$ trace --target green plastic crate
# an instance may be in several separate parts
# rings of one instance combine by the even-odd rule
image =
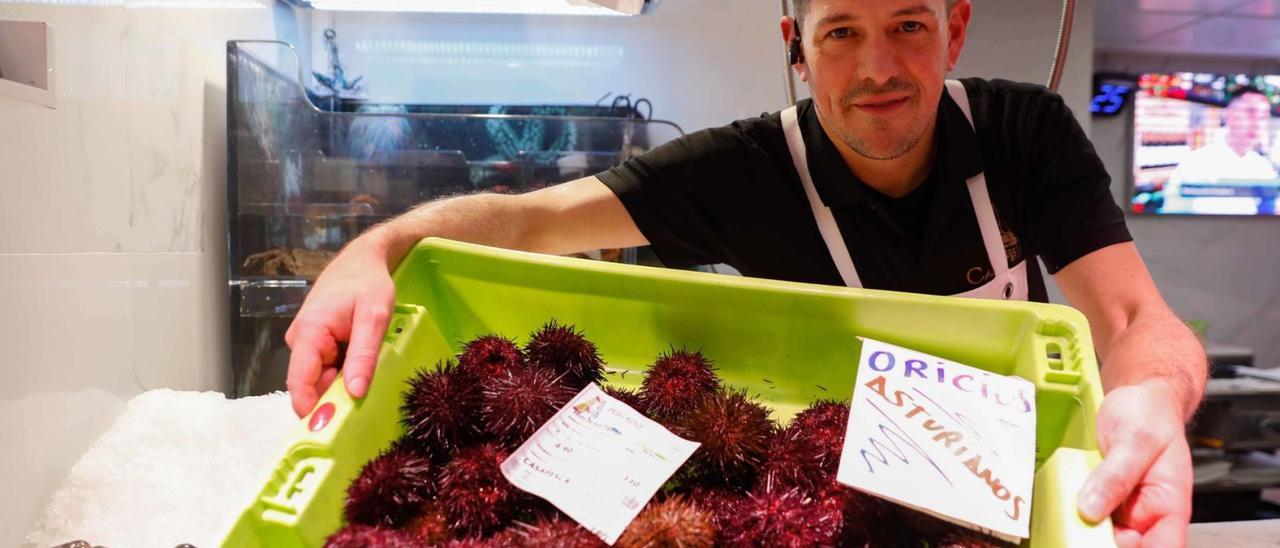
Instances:
[[[615,264],[508,251],[438,239],[420,241],[394,273],[398,301],[379,356],[379,364],[366,399],[353,401],[337,380],[324,395],[314,412],[302,420],[262,490],[231,526],[222,544],[229,547],[318,546],[340,526],[346,487],[362,466],[402,434],[398,410],[406,382],[418,369],[454,355],[465,342],[481,334],[496,333],[521,339],[551,317],[575,325],[595,343],[611,369],[629,371],[608,376],[615,383],[637,386],[648,363],[671,346],[700,349],[715,362],[725,383],[758,394],[784,421],[815,399],[851,397],[862,335],[1004,374],[1014,374],[1033,381],[1037,388],[1037,471],[1034,485],[1031,546],[1100,546],[1112,544],[1111,524],[1086,525],[1076,514],[1075,497],[1089,470],[1099,461],[1094,426],[1102,392],[1087,321],[1079,312],[1064,306],[942,297],[781,282]]]

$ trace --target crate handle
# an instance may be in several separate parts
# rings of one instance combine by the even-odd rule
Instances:
[[[1047,321],[1040,325],[1037,332],[1041,353],[1034,358],[1044,361],[1044,380],[1051,383],[1074,386],[1078,385],[1082,380],[1081,369],[1081,356],[1073,341],[1074,327],[1067,322]]]
[[[398,351],[403,351],[403,342],[409,339],[408,335],[421,323],[422,318],[426,313],[426,309],[422,306],[406,304],[396,304],[385,334],[383,342]]]
[[[277,477],[287,475],[275,490],[273,495],[261,497],[263,521],[273,521],[288,524],[294,524],[314,494],[314,488],[321,484],[333,467],[333,462],[331,458],[312,454],[319,448],[302,448],[284,461],[281,468],[277,471]]]

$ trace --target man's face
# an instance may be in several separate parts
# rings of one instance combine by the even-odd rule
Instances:
[[[1258,93],[1247,93],[1237,98],[1229,104],[1224,113],[1227,125],[1228,138],[1240,143],[1245,148],[1254,148],[1261,142],[1263,133],[1270,116],[1270,104],[1266,97]]]
[[[804,43],[805,63],[798,68],[808,83],[823,126],[859,154],[870,159],[885,160],[897,158],[911,151],[933,127],[946,73],[958,58],[970,9],[969,1],[961,0],[948,16],[945,0],[812,0],[801,34]]]

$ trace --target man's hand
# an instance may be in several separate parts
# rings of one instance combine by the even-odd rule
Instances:
[[[379,350],[394,304],[395,291],[389,272],[386,247],[378,239],[375,231],[352,241],[322,272],[285,335],[285,340],[291,349],[286,383],[295,413],[300,417],[308,414],[336,377],[340,366],[346,388],[351,395],[358,398],[364,397],[373,375]],[[344,363],[340,363],[342,343],[347,343]]]
[[[1093,523],[1112,515],[1118,545],[1124,548],[1141,546],[1168,547],[1184,546],[1191,512],[1192,470],[1190,454],[1185,437],[1182,413],[1174,391],[1165,380],[1153,379],[1136,384],[1115,388],[1106,395],[1097,418],[1097,437],[1105,459],[1090,476],[1080,494],[1079,511],[1084,518]]]

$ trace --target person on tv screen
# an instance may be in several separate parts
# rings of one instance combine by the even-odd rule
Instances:
[[[1163,213],[1255,214],[1274,212],[1274,189],[1280,185],[1280,176],[1271,162],[1260,150],[1264,143],[1270,116],[1271,103],[1263,92],[1254,87],[1243,87],[1233,93],[1224,113],[1225,131],[1221,139],[1193,151],[1177,166],[1165,187]]]

